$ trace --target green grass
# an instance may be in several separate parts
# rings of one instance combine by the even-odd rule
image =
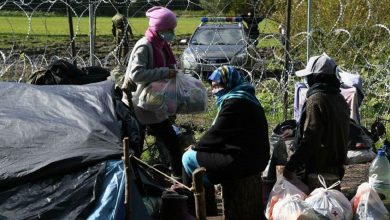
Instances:
[[[67,17],[32,17],[30,22],[27,17],[15,16],[0,16],[0,34],[6,34],[25,35],[28,33],[31,35],[69,35],[69,29]],[[196,17],[189,18],[187,17],[178,17],[178,25],[176,29],[176,35],[187,35],[192,33],[196,26],[198,26],[200,22],[200,18]],[[111,35],[111,17],[98,17],[96,20],[96,35]],[[129,20],[134,34],[137,36],[143,35],[148,25],[148,22],[146,18],[130,18]],[[89,19],[86,17],[82,17],[81,19],[73,18],[74,31],[79,35],[88,35],[89,31]]]
[[[25,35],[28,33],[31,35],[69,35],[69,29],[67,17],[55,17],[33,16],[30,21],[27,17],[21,16],[4,16],[0,15],[0,34],[6,34]],[[200,17],[184,17],[180,16],[178,19],[178,25],[176,29],[176,35],[190,35],[200,23]],[[97,17],[96,22],[96,31],[97,35],[111,35],[111,17]],[[143,35],[148,25],[148,20],[145,18],[130,18],[129,20],[134,34],[138,36]],[[89,20],[86,16],[81,18],[73,18],[74,31],[79,35],[88,35],[89,31]],[[275,33],[277,26],[272,20],[268,22],[262,22],[259,27],[262,33]]]

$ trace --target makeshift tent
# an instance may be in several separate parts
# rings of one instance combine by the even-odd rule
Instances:
[[[0,107],[0,179],[0,219],[87,219],[120,219],[123,214],[123,165],[120,160],[122,155],[122,122],[117,111],[119,98],[115,96],[114,83],[109,80],[98,83],[83,85],[49,85],[41,86],[24,84],[0,82],[0,95],[2,99]],[[149,219],[137,188],[133,183],[132,194],[133,219]],[[111,199],[107,198],[107,194],[112,195]]]

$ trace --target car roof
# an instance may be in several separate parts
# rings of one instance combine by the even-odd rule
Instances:
[[[202,24],[197,28],[202,29],[207,29],[224,28],[242,28],[240,27],[242,26],[237,23],[210,23],[212,24],[206,23],[208,24],[204,23]]]

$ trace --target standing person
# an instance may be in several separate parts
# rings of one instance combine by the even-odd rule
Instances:
[[[250,39],[254,40],[254,45],[258,44],[257,43],[257,40],[260,34],[258,26],[260,22],[264,19],[264,16],[261,16],[257,17],[252,14],[252,12],[248,12],[246,16],[242,16],[247,26],[248,30],[248,34]]]
[[[112,35],[113,33],[115,43],[118,48],[117,50],[117,54],[118,60],[121,60],[121,58],[125,58],[127,54],[129,51],[129,39],[130,41],[129,35],[132,39],[134,37],[132,31],[132,30],[128,22],[127,18],[124,14],[125,10],[125,8],[119,8],[116,14],[113,16],[112,21]]]
[[[321,173],[321,172],[333,174],[342,179],[344,175],[344,164],[346,159],[348,147],[350,111],[348,106],[344,98],[340,93],[340,82],[336,74],[336,64],[329,56],[324,54],[310,58],[305,69],[296,72],[297,76],[304,77],[309,87],[307,92],[307,96],[297,128],[295,139],[295,151],[290,158],[285,167],[283,175],[289,180],[295,177],[295,172],[299,166],[304,165],[305,169],[305,179],[307,182],[307,176],[312,173]]]
[[[206,167],[205,185],[206,207],[208,211],[208,215],[216,211],[215,201],[213,184],[221,183],[258,174],[265,169],[269,158],[268,124],[262,107],[255,95],[255,90],[253,86],[246,82],[239,72],[232,66],[222,66],[217,69],[211,74],[209,78],[212,82],[212,92],[216,99],[216,103],[218,111],[217,115],[212,125],[201,138],[197,144],[191,146],[183,155],[183,167],[189,177],[183,182],[189,185],[189,178],[197,167]]]
[[[182,169],[181,158],[182,152],[179,146],[178,139],[170,121],[169,121],[167,112],[152,112],[137,106],[140,94],[145,87],[151,83],[158,80],[176,77],[177,70],[175,69],[176,63],[175,57],[169,44],[175,37],[174,30],[177,24],[176,15],[170,10],[164,7],[156,6],[147,11],[146,15],[149,20],[149,26],[145,33],[144,37],[137,41],[131,53],[122,88],[125,92],[124,93],[123,101],[130,106],[132,106],[137,117],[141,124],[148,127],[155,135],[163,141],[169,152],[172,174],[177,180],[181,179]],[[133,81],[137,86],[136,91],[131,94],[129,92],[129,87]]]

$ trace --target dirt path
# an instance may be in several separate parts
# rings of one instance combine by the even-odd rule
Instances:
[[[348,199],[351,199],[356,193],[356,191],[358,187],[361,183],[369,181],[368,180],[368,172],[370,164],[371,163],[367,163],[363,164],[357,164],[347,165],[346,168],[346,172],[341,184],[341,190]]]

